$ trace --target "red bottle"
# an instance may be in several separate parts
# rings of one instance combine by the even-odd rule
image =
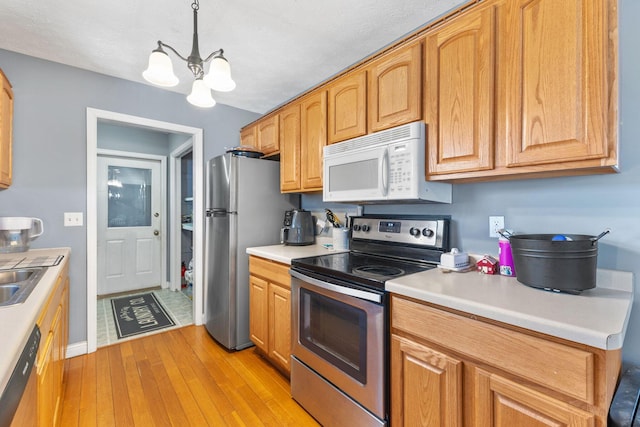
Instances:
[[[186,287],[185,277],[186,267],[184,260],[181,264],[181,287]]]

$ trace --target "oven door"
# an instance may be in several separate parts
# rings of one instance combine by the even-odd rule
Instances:
[[[387,411],[386,398],[386,321],[385,296],[384,292],[368,291],[330,283],[301,273],[291,269],[292,309],[292,355],[368,410],[381,419],[385,419]],[[296,379],[291,375],[292,389]]]

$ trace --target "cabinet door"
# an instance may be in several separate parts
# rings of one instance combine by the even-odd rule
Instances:
[[[290,371],[291,337],[291,315],[290,290],[274,284],[270,282],[269,287],[269,356],[277,363],[288,372]]]
[[[602,0],[514,0],[506,2],[506,23],[500,26],[499,36],[501,43],[498,69],[500,74],[499,110],[507,113],[497,121],[502,124],[498,140],[506,139],[506,166],[519,166],[602,158],[607,156],[607,140],[606,117],[608,109],[606,75],[607,21],[606,2]]]
[[[425,120],[427,124],[428,142],[427,146],[428,158],[427,176],[445,173],[492,169],[494,165],[494,144],[493,129],[495,40],[494,8],[492,7],[469,13],[453,20],[427,35],[425,42]]]
[[[42,426],[53,425],[52,421],[55,417],[55,409],[58,396],[55,381],[55,373],[53,361],[54,345],[53,333],[49,332],[41,345],[43,348],[42,356],[37,367],[37,399],[38,425]]]
[[[241,131],[240,138],[240,142],[242,146],[251,147],[256,148],[254,149],[259,149],[257,138],[257,128],[254,124],[250,126],[245,128]]]
[[[422,103],[422,43],[415,43],[392,52],[372,62],[368,69],[369,79],[368,107],[369,130],[373,132],[422,119],[421,107]]]
[[[514,426],[523,427],[559,426],[585,427],[595,425],[595,420],[593,415],[570,405],[508,380],[498,375],[487,372],[476,368],[475,385],[475,401],[474,416],[477,427],[510,427]]]
[[[281,143],[280,162],[280,173],[281,175],[280,184],[282,192],[293,191],[298,191],[301,185],[300,158],[300,108],[299,104],[294,104],[286,107],[280,113],[280,139]]]
[[[61,415],[62,405],[62,400],[64,393],[64,387],[65,358],[64,360],[65,350],[63,347],[65,336],[66,335],[64,330],[65,324],[63,317],[65,312],[64,308],[61,304],[58,308],[52,331],[53,335],[53,340],[52,344],[53,350],[52,370],[53,380],[53,390],[55,394],[54,402],[54,416],[52,425],[58,425],[57,421]]]
[[[300,150],[301,156],[300,160],[301,168],[301,186],[303,190],[321,190],[323,182],[323,149],[327,143],[327,98],[326,91],[323,90],[304,99],[301,104],[301,146]]]
[[[330,144],[367,134],[366,111],[367,90],[366,71],[360,70],[346,74],[330,84],[328,88],[328,140]]]
[[[268,282],[260,278],[251,275],[249,278],[250,290],[250,339],[260,349],[267,353],[268,339]]]
[[[258,146],[260,150],[265,156],[277,153],[279,150],[279,119],[277,114],[274,114],[258,122],[257,127],[257,132]]]
[[[440,426],[445,427],[462,426],[462,411],[463,407],[462,392],[462,362],[420,344],[392,334],[391,351],[391,424],[395,426]]]
[[[10,83],[0,69],[0,188],[6,188],[10,186],[12,182],[12,133],[13,111],[13,94]]]

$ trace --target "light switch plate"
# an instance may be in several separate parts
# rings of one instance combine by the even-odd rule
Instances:
[[[83,213],[81,212],[65,212],[64,215],[64,225],[65,227],[74,226],[82,226],[83,224]]]

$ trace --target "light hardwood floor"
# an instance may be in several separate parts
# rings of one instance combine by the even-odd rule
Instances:
[[[255,353],[253,348],[230,353],[214,342],[203,327],[193,325],[98,349],[95,353],[70,359],[68,381],[63,402],[61,426],[70,426],[319,426],[291,397],[288,380]]]

